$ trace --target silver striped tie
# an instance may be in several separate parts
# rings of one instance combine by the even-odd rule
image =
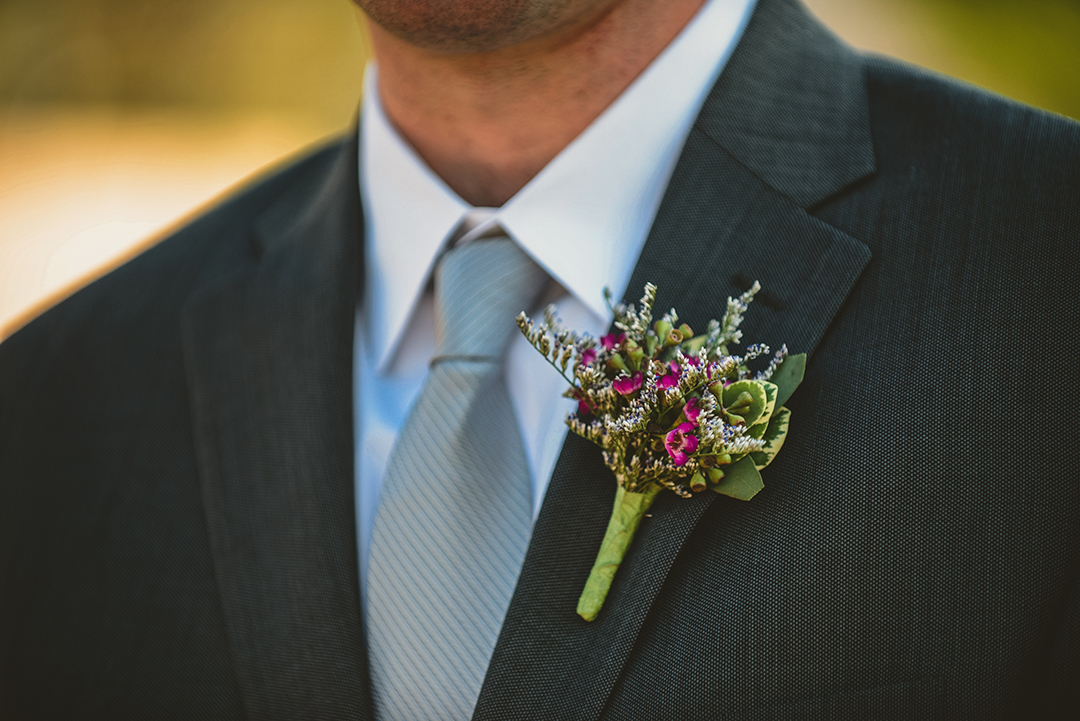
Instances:
[[[519,573],[530,533],[532,510],[530,477],[521,439],[500,368],[503,351],[516,328],[515,316],[534,301],[548,276],[510,240],[504,237],[472,242],[448,252],[437,267],[435,284],[436,352],[426,383],[392,451],[373,529],[368,581],[367,638],[376,716],[380,721],[415,720],[451,721],[470,718]]]

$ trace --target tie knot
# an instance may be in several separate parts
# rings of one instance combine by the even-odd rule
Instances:
[[[440,261],[435,274],[436,356],[501,356],[512,332],[517,328],[515,318],[520,311],[526,311],[536,299],[548,278],[547,274],[508,237],[503,236],[471,242],[448,251]]]

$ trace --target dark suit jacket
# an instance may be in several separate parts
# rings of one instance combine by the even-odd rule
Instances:
[[[573,613],[604,527],[616,486],[594,449],[572,436],[558,463],[476,711],[477,719],[880,719],[1080,717],[1080,492],[1076,422],[1080,241],[1080,125],[910,67],[850,51],[789,0],[763,0],[693,128],[630,286],[659,283],[659,307],[674,305],[694,328],[722,311],[724,300],[758,278],[765,286],[746,323],[747,338],[812,354],[806,380],[791,401],[793,430],[760,495],[748,504],[706,492],[686,501],[666,493],[641,529],[598,621],[588,625]],[[177,234],[46,313],[0,346],[0,714],[30,718],[371,718],[359,603],[354,519],[351,355],[354,307],[363,273],[354,133],[253,185]]]

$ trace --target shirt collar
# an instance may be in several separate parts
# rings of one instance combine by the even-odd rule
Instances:
[[[491,212],[470,236],[497,223],[558,282],[601,319],[610,317],[602,293],[604,287],[622,297],[694,118],[738,40],[756,0],[709,0],[673,41],[617,99],[504,206]],[[439,253],[471,208],[430,169],[389,122],[379,101],[377,67],[369,62],[365,77],[361,124],[360,186],[365,213],[366,320],[373,360],[385,370],[421,296]]]

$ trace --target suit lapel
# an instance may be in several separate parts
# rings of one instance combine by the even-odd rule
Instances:
[[[659,284],[658,309],[674,306],[696,330],[721,313],[727,296],[737,294],[757,278],[765,287],[744,325],[746,339],[776,347],[785,342],[792,352],[813,352],[871,255],[865,245],[806,213],[805,207],[830,196],[873,171],[865,92],[858,60],[793,4],[783,0],[760,0],[749,26],[702,111],[687,142],[627,292],[633,301],[647,280]],[[598,620],[588,624],[575,615],[576,602],[602,538],[616,488],[595,447],[571,435],[556,467],[477,708],[475,719],[594,719],[600,716],[649,612],[664,612],[653,604],[683,545],[703,513],[719,497],[707,492],[686,500],[663,493],[639,531]]]
[[[352,372],[352,330],[359,275],[360,216],[355,133],[307,182],[298,181],[261,216],[253,261],[246,272],[190,301],[184,309],[183,328],[197,451],[210,542],[239,683],[248,715],[254,718],[371,718],[370,703],[360,617],[353,492]]]

